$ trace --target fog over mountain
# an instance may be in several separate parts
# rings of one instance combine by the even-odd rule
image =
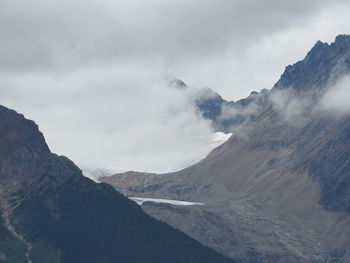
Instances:
[[[323,97],[320,104],[320,110],[327,111],[337,115],[349,115],[350,113],[350,105],[349,103],[350,99],[350,95],[348,91],[348,90],[350,86],[350,76],[346,75],[332,87],[329,89]]]
[[[168,88],[169,79],[180,78],[193,88],[211,87],[229,101],[245,97],[252,91],[271,87],[282,72],[284,66],[302,58],[307,50],[319,39],[330,42],[338,33],[348,33],[350,5],[347,1],[302,1],[284,2],[272,0],[266,1],[200,1],[196,0],[184,1],[110,1],[52,1],[35,0],[27,1],[16,0],[0,2],[0,81],[1,93],[0,104],[16,109],[36,121],[45,134],[50,148],[55,152],[66,155],[83,167],[161,172],[180,169],[204,156],[219,143],[212,142],[213,128],[209,122],[199,117],[191,103],[192,92],[179,92]],[[335,93],[328,97],[338,107],[339,96]]]

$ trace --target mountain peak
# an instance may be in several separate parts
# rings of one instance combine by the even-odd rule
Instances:
[[[319,40],[315,43],[315,44],[307,54],[305,58],[305,59],[309,59],[311,57],[315,57],[324,53],[327,48],[329,48],[329,44],[327,42],[323,42]]]
[[[275,84],[274,89],[281,89],[292,88],[299,91],[308,91],[313,89],[316,87],[320,89],[324,88],[331,81],[335,81],[350,71],[350,35],[338,35],[333,43],[329,44],[321,41],[317,41],[313,48],[309,51],[304,59],[292,65],[287,66],[279,81]]]
[[[181,90],[187,89],[188,87],[188,86],[183,80],[179,79],[175,79],[177,78],[173,79],[169,82],[170,87]]]
[[[14,151],[18,151],[23,148],[32,147],[38,153],[40,152],[46,154],[50,152],[43,135],[39,130],[38,125],[34,122],[25,118],[22,114],[19,114],[15,111],[7,108],[3,106],[0,106],[0,140],[1,148],[0,152],[9,154]]]
[[[341,34],[337,36],[334,43],[346,43],[350,44],[350,35],[345,34]]]

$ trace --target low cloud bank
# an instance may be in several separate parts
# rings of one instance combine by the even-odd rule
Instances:
[[[291,88],[280,90],[273,90],[271,97],[271,101],[273,106],[281,115],[284,120],[289,122],[292,125],[302,125],[311,118],[316,117],[323,117],[340,118],[350,115],[350,76],[346,75],[337,80],[334,84],[326,86],[323,90],[318,87],[314,87],[312,90],[301,95],[296,91]]]
[[[1,103],[18,111],[24,113],[26,117],[35,120],[44,134],[52,151],[69,157],[80,166],[90,169],[105,169],[115,172],[134,170],[153,172],[167,172],[183,168],[209,153],[211,149],[223,142],[215,137],[210,123],[196,114],[192,100],[193,94],[191,89],[180,92],[175,89],[168,88],[168,82],[155,69],[142,67],[143,65],[125,64],[109,66],[104,68],[92,68],[61,75],[49,74],[22,74],[15,78],[11,75],[4,74],[0,80],[2,91]]]

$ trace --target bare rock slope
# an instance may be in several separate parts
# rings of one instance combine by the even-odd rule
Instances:
[[[112,185],[127,196],[165,198],[205,203],[205,206],[189,207],[176,207],[165,204],[145,203],[141,206],[147,213],[180,229],[194,238],[239,261],[246,262],[350,262],[350,118],[346,115],[335,115],[320,110],[318,106],[321,99],[331,87],[350,72],[350,36],[340,35],[333,44],[318,42],[302,61],[288,67],[271,91],[251,95],[245,106],[254,103],[254,96],[259,96],[259,106],[255,114],[250,116],[248,121],[236,127],[233,136],[225,143],[211,152],[204,160],[179,172],[160,175],[131,172],[101,179]]]

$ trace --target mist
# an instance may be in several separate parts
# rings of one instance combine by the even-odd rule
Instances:
[[[104,169],[116,171],[135,170],[158,172],[171,171],[185,167],[201,159],[220,143],[209,122],[200,118],[193,107],[191,90],[209,87],[229,101],[244,98],[253,90],[270,89],[278,79],[285,66],[301,59],[317,40],[330,41],[339,33],[348,33],[350,5],[347,1],[296,1],[292,3],[273,0],[265,1],[200,1],[196,0],[184,1],[113,1],[109,0],[95,1],[14,0],[0,2],[0,104],[17,110],[37,123],[44,134],[52,151],[69,157],[81,167]],[[180,78],[192,87],[188,91],[180,92],[168,87],[170,78]],[[222,118],[228,118],[238,113],[229,109],[224,109]]]
[[[350,76],[345,76],[337,81],[336,84],[328,88],[326,92],[323,96],[318,106],[319,110],[340,116],[345,115],[350,115]]]
[[[44,134],[52,151],[59,154],[66,155],[82,167],[93,169],[107,169],[113,172],[131,170],[162,172],[177,170],[193,163],[206,156],[209,151],[224,141],[217,139],[209,122],[201,118],[194,109],[193,97],[197,91],[192,89],[181,91],[169,87],[168,81],[152,69],[139,68],[134,65],[123,65],[123,67],[114,66],[106,68],[91,69],[58,76],[46,74],[29,74],[19,79],[3,76],[0,84],[3,88],[3,104],[25,114],[26,117],[35,120]],[[14,101],[13,97],[20,98]]]

